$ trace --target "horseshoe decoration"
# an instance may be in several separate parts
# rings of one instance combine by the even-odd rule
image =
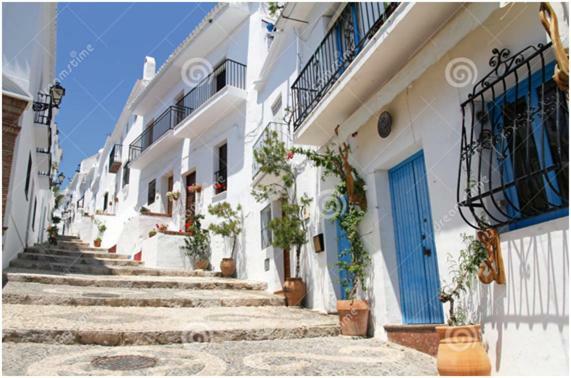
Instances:
[[[503,259],[502,260],[499,234],[495,229],[490,228],[488,229],[477,232],[477,239],[481,242],[488,252],[488,257],[480,266],[478,273],[478,277],[481,282],[485,284],[489,284],[493,281],[495,281],[499,284],[505,284],[506,280]]]

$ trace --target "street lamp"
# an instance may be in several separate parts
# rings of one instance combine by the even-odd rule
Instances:
[[[43,95],[49,98],[49,103],[37,101],[34,101],[32,106],[33,110],[37,112],[44,111],[48,110],[48,114],[46,120],[46,124],[49,125],[51,124],[52,112],[53,107],[59,108],[63,97],[65,94],[65,88],[61,86],[60,82],[55,82],[55,84],[50,87],[49,91],[49,95]]]
[[[65,94],[65,88],[62,87],[59,82],[55,82],[55,84],[51,87],[50,88],[50,93],[52,106],[58,108],[61,103],[62,99]]]
[[[64,182],[65,176],[66,175],[62,172],[61,171],[58,175],[56,180],[54,180],[54,184],[59,186],[60,185]]]

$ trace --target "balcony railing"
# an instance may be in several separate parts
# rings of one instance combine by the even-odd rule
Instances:
[[[233,86],[238,88],[245,89],[245,84],[246,66],[230,59],[229,58],[213,69],[212,73],[200,81],[196,87],[195,87],[180,100],[177,105],[186,107],[195,110],[197,109],[218,92],[228,86]]]
[[[253,146],[254,156],[255,156],[256,151],[260,151],[264,144],[268,137],[274,137],[283,142],[287,148],[290,144],[290,134],[288,125],[283,123],[273,122],[269,122],[266,126],[256,141]],[[252,172],[252,177],[254,177],[258,174],[261,167],[254,157],[253,161]]]
[[[294,130],[297,130],[304,120],[338,79],[345,70],[398,6],[396,2],[364,2],[362,3],[349,3],[342,12],[314,53],[302,70],[292,86],[293,108],[293,120]]]
[[[49,94],[45,94],[40,92],[38,92],[36,101],[33,109],[34,111],[34,122],[38,124],[49,125],[50,121],[49,112],[49,105],[51,102],[51,97]]]
[[[110,153],[109,158],[109,172],[112,173],[117,173],[122,164],[121,157],[122,149],[122,145],[116,144],[115,144]]]
[[[190,108],[177,105],[168,107],[160,116],[148,125],[141,135],[130,144],[129,149],[129,160],[132,161],[136,159],[140,154],[154,143],[167,132],[172,129],[192,112]]]

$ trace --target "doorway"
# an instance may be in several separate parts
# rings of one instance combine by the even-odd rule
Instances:
[[[186,192],[185,215],[185,224],[189,220],[193,219],[195,214],[195,210],[196,194],[195,190],[190,190],[196,183],[196,170],[186,176]]]
[[[425,164],[422,150],[396,166],[389,171],[389,177],[397,259],[402,313],[404,324],[424,324],[443,323],[442,305],[439,300],[440,285],[429,198]]]
[[[173,189],[174,179],[172,175],[167,178],[167,193],[170,192],[172,193]],[[167,198],[167,212],[168,216],[172,216],[173,210],[173,200]]]

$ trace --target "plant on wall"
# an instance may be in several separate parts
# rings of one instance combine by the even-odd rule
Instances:
[[[53,245],[57,245],[58,227],[54,225],[49,225],[46,230],[47,230],[48,236],[48,240],[49,244]]]
[[[171,201],[177,201],[180,197],[180,192],[178,191],[170,191],[166,193],[166,195],[167,199]]]
[[[213,223],[209,225],[208,229],[213,233],[230,239],[232,243],[230,258],[234,258],[236,244],[238,237],[242,230],[242,224],[240,215],[241,207],[239,204],[234,210],[228,202],[222,202],[217,204],[208,206],[208,210],[210,214],[223,220],[219,223]]]
[[[268,226],[272,234],[272,245],[277,248],[288,249],[295,248],[296,260],[295,276],[299,278],[300,270],[300,260],[302,247],[307,241],[307,229],[304,215],[312,199],[305,195],[298,196],[296,178],[298,173],[294,165],[291,161],[293,156],[287,149],[285,143],[280,140],[276,131],[268,130],[263,145],[254,151],[254,158],[259,166],[261,172],[279,177],[279,182],[263,185],[256,185],[252,191],[252,195],[259,202],[265,202],[271,199],[278,198],[282,200],[282,217],[272,219]]]
[[[210,239],[208,230],[202,227],[202,223],[204,216],[200,214],[196,214],[190,224],[188,229],[189,235],[185,237],[185,245],[182,247],[190,258],[195,261],[204,261],[208,262],[210,258]]]
[[[364,292],[366,291],[366,276],[368,267],[370,263],[370,257],[361,238],[359,227],[364,218],[367,208],[366,189],[364,181],[357,171],[349,162],[350,147],[346,142],[338,146],[328,146],[323,153],[299,147],[293,148],[288,152],[294,154],[298,153],[305,156],[317,166],[323,168],[322,179],[331,176],[337,177],[339,181],[331,198],[325,204],[327,212],[331,211],[332,219],[339,222],[340,227],[344,230],[350,243],[350,247],[340,253],[349,257],[348,261],[340,261],[338,265],[340,269],[347,271],[347,278],[341,282],[348,298],[355,299],[359,288]],[[348,202],[347,206],[337,206],[339,201]]]
[[[455,326],[466,324],[468,322],[468,318],[464,310],[455,306],[455,301],[460,299],[461,294],[470,290],[481,265],[488,257],[488,252],[484,245],[472,235],[462,234],[463,243],[466,244],[464,248],[460,250],[458,256],[449,256],[450,270],[452,276],[451,282],[444,284],[439,296],[441,303],[449,303],[448,325]]]

